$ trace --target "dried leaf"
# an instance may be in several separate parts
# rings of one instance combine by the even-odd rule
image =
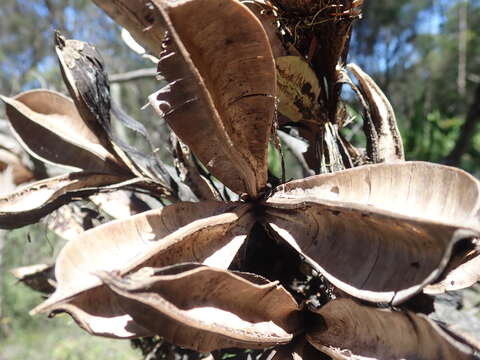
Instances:
[[[280,113],[295,122],[304,121],[318,121],[319,115],[319,105],[318,100],[320,93],[320,86],[316,75],[307,62],[302,58],[298,56],[285,56],[276,58],[277,82],[279,97],[278,109]]]
[[[0,228],[10,229],[19,227],[36,222],[41,218],[58,208],[62,205],[70,201],[75,197],[85,197],[98,192],[101,187],[121,182],[126,179],[119,176],[93,173],[83,172],[77,172],[40,181],[27,185],[9,194],[4,195],[0,197]]]
[[[318,315],[313,315],[312,326],[306,333],[307,340],[319,350],[326,353],[336,359],[369,359],[373,360],[402,359],[435,360],[475,360],[474,351],[476,350],[458,336],[454,337],[423,315],[416,315],[410,312],[396,311],[372,308],[358,304],[349,299],[338,299],[327,304],[318,311]]]
[[[6,112],[12,126],[14,134],[31,155],[45,162],[94,172],[121,173],[125,171],[109,152],[103,147],[102,142],[86,125],[78,113],[73,102],[68,98],[58,93],[47,90],[34,90],[22,93],[13,98],[0,97],[6,104]]]
[[[274,111],[275,83],[275,72],[273,59],[266,35],[257,19],[246,7],[233,0],[220,0],[200,1],[190,0],[181,2],[167,1],[155,3],[161,15],[168,25],[170,38],[164,42],[165,50],[162,54],[158,69],[169,84],[150,97],[150,101],[156,110],[170,125],[183,142],[187,144],[214,176],[237,193],[246,192],[254,198],[265,187],[267,175],[267,146],[270,135]]]
[[[307,258],[311,265],[336,286],[353,296],[370,301],[399,303],[416,293],[439,276],[448,262],[454,243],[460,239],[477,236],[480,232],[478,215],[480,208],[480,189],[478,181],[463,171],[453,168],[421,162],[394,163],[360,167],[332,174],[316,176],[288,183],[278,188],[274,196],[267,200],[266,220],[277,234]]]
[[[253,283],[242,277],[241,273],[233,273],[200,265],[191,264],[186,271],[186,264],[167,269],[166,273],[159,269],[144,268],[126,279],[112,273],[102,273],[98,275],[120,297],[119,302],[125,311],[138,323],[176,345],[203,352],[232,347],[249,348],[261,348],[289,342],[293,336],[288,333],[294,331],[298,323],[298,305],[290,294],[276,282],[265,281],[260,285]]]
[[[202,262],[218,267],[227,268],[250,229],[253,220],[248,212],[249,205],[236,203],[205,202],[201,203],[177,203],[158,210],[153,210],[136,215],[124,220],[114,221],[87,231],[75,240],[69,242],[59,254],[56,264],[56,275],[58,286],[56,292],[42,304],[33,310],[32,313],[58,311],[68,311],[82,327],[93,334],[116,337],[146,336],[129,328],[134,323],[120,308],[110,292],[94,274],[100,271],[119,271],[123,275],[145,266],[160,267],[188,261]],[[101,311],[96,307],[99,302],[106,302]]]

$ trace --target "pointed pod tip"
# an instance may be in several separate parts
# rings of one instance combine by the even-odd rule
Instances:
[[[55,46],[61,49],[65,46],[66,42],[66,38],[65,37],[61,35],[60,31],[57,28],[54,33],[54,40]]]

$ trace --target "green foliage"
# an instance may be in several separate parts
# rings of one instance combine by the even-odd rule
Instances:
[[[2,310],[0,320],[0,352],[2,360],[14,360],[18,359],[41,360],[51,359],[60,360],[93,360],[100,359],[131,360],[139,358],[138,352],[131,348],[128,342],[99,338],[93,338],[79,328],[68,315],[60,316],[61,319],[54,321],[46,321],[44,317],[38,316],[31,317],[28,312],[42,301],[42,296],[17,281],[8,271],[15,267],[44,262],[53,262],[57,252],[63,246],[64,241],[45,229],[45,225],[34,225],[7,233],[5,241],[7,245],[2,252],[3,261],[2,268],[1,290]]]

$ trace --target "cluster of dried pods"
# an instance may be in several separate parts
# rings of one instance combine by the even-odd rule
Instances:
[[[470,286],[480,278],[475,240],[480,234],[480,183],[462,170],[421,162],[405,162],[392,110],[382,93],[356,65],[349,66],[361,89],[355,88],[367,104],[377,138],[370,138],[374,164],[288,182],[267,191],[267,145],[271,137],[278,96],[280,113],[293,121],[316,116],[321,84],[311,83],[306,96],[294,92],[289,67],[295,67],[297,78],[313,77],[307,63],[294,56],[284,57],[275,41],[277,34],[265,27],[265,12],[254,13],[236,0],[196,0],[114,1],[98,0],[94,1],[155,54],[160,54],[158,69],[168,84],[150,97],[150,103],[212,175],[241,197],[241,201],[219,201],[219,195],[200,171],[190,168],[190,180],[195,183],[199,202],[175,201],[179,192],[167,170],[152,161],[135,161],[135,153],[111,137],[108,83],[100,58],[92,45],[56,36],[56,47],[64,78],[73,101],[61,94],[45,90],[28,91],[12,98],[3,97],[13,132],[28,152],[46,162],[77,170],[71,173],[33,183],[0,198],[0,227],[13,228],[32,223],[66,203],[102,191],[130,186],[170,199],[173,204],[107,223],[76,235],[61,251],[55,264],[55,285],[53,294],[31,312],[68,312],[83,329],[95,335],[119,338],[131,338],[158,335],[179,346],[204,352],[233,347],[252,349],[275,347],[275,359],[320,358],[327,355],[334,359],[474,359],[478,350],[474,344],[422,315],[403,309],[401,304],[422,292],[433,293]],[[254,274],[228,270],[247,242],[261,241],[252,229],[260,224],[272,239],[293,251],[334,286],[336,298],[316,309],[300,303],[276,280]],[[450,261],[457,242],[467,243],[457,255],[456,264]],[[349,83],[345,70],[337,69],[337,76]]]

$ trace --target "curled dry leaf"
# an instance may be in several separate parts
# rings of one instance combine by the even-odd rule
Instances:
[[[214,176],[237,193],[247,193],[255,198],[265,186],[267,177],[267,146],[270,135],[274,112],[275,82],[275,71],[272,53],[265,33],[260,23],[246,7],[234,0],[212,0],[203,2],[189,1],[167,1],[155,3],[169,30],[169,39],[164,42],[165,50],[161,55],[158,68],[168,84],[150,97],[150,101],[156,110],[169,124],[182,141],[187,144]]]
[[[430,360],[475,360],[474,352],[478,351],[461,338],[446,331],[423,315],[415,315],[415,313],[372,308],[358,304],[351,299],[339,299],[330,302],[318,310],[318,315],[314,315],[311,328],[306,331],[306,339],[319,350],[328,354],[334,359],[371,359],[388,360],[407,359]]]
[[[104,283],[119,296],[118,303],[137,323],[177,345],[203,352],[232,347],[247,348],[262,348],[289,342],[298,323],[298,305],[290,294],[276,282],[269,282],[264,280],[262,284],[254,283],[243,277],[241,273],[233,273],[200,265],[191,264],[186,272],[186,265],[174,266],[164,274],[161,269],[156,270],[144,268],[130,277],[122,278],[112,273],[104,273],[98,274]]]
[[[458,257],[454,257],[443,274],[446,274],[440,278],[439,281],[426,287],[423,291],[427,294],[440,294],[446,291],[451,291],[463,289],[471,286],[480,280],[480,252],[473,250],[468,253]]]
[[[75,107],[74,103],[68,98],[58,93],[47,90],[32,90],[20,94],[13,98],[0,97],[6,104],[6,112],[11,124],[15,136],[24,147],[31,155],[45,162],[95,172],[118,173],[125,172],[112,154],[105,149],[100,138],[86,126]]]
[[[120,176],[85,172],[76,172],[36,182],[25,186],[13,192],[0,197],[0,228],[11,229],[34,223],[44,216],[76,197],[85,197],[93,194],[99,191],[102,187],[121,182],[126,179]]]
[[[480,208],[480,189],[478,181],[463,171],[445,166],[419,162],[372,165],[291,182],[279,187],[275,195],[266,201],[266,220],[279,236],[307,258],[311,265],[337,287],[356,297],[370,301],[398,303],[418,292],[441,274],[449,259],[453,244],[460,239],[478,236],[480,229],[478,215]]]
[[[298,56],[285,56],[276,58],[277,80],[279,99],[278,109],[280,113],[295,122],[304,121],[318,121],[319,113],[319,105],[318,100],[320,93],[320,86],[316,75],[307,62],[302,58]]]
[[[22,283],[36,291],[43,293],[49,294],[54,292],[55,288],[54,266],[46,264],[39,264],[30,266],[18,267],[9,271]]]
[[[114,221],[97,227],[86,232],[66,245],[59,254],[56,265],[57,290],[51,297],[32,311],[32,313],[68,311],[82,327],[93,334],[114,337],[126,337],[145,336],[145,332],[120,308],[110,292],[94,274],[100,271],[118,271],[123,275],[145,266],[161,267],[183,262],[201,262],[218,267],[227,268],[244,240],[252,225],[253,220],[248,212],[249,205],[236,203],[205,202],[201,203],[177,203],[158,210],[153,210],[136,215],[124,220]],[[98,310],[97,303],[103,303],[102,308]]]

